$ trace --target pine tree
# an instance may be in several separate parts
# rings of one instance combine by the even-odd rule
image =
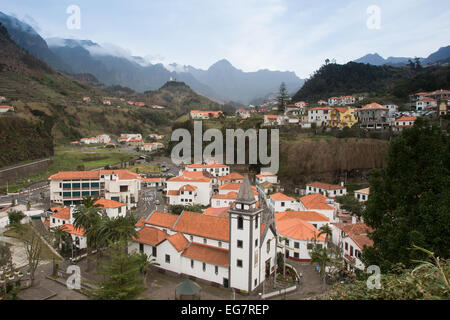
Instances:
[[[374,242],[373,248],[365,248],[363,257],[367,265],[375,264],[380,266],[384,271],[388,270],[396,263],[401,263],[408,267],[412,265],[412,260],[422,258],[419,251],[410,249],[415,245],[425,248],[429,250],[442,258],[448,258],[450,251],[450,189],[450,141],[448,136],[437,127],[430,127],[426,120],[417,119],[413,128],[404,130],[402,135],[392,140],[389,147],[386,167],[381,170],[374,171],[370,179],[371,192],[363,218],[366,224],[377,230],[370,235]]]
[[[108,253],[106,259],[100,267],[100,272],[103,276],[104,280],[95,284],[100,288],[90,291],[90,298],[98,300],[130,300],[135,299],[145,290],[141,276],[140,271],[141,266],[139,258],[137,254],[127,254],[123,249],[125,244],[115,243],[108,249]]]
[[[284,111],[285,106],[287,103],[289,96],[287,90],[286,85],[283,81],[280,86],[278,98],[278,110],[282,112]]]

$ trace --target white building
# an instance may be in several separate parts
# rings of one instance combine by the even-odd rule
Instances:
[[[314,123],[318,126],[326,126],[328,122],[330,119],[330,114],[333,109],[329,107],[317,107],[319,108],[314,108],[309,110],[308,113],[308,121],[310,124]]]
[[[262,224],[262,209],[257,206],[247,177],[238,193],[235,208],[229,210],[227,218],[184,211],[180,216],[167,213],[154,212],[146,219],[140,221],[137,226],[139,235],[129,247],[129,252],[138,251],[146,253],[150,259],[155,259],[158,264],[158,268],[177,274],[181,274],[235,289],[244,292],[252,293],[262,285],[266,278],[275,272],[277,237],[276,231],[273,224]]]
[[[151,143],[143,143],[142,147],[141,145],[140,148],[143,152],[144,151],[150,152],[155,151],[159,149],[164,148],[164,145],[162,143],[158,142],[155,142]]]
[[[365,188],[363,189],[362,189],[354,191],[354,192],[355,200],[356,198],[359,202],[363,202],[367,201],[370,193],[370,188]]]
[[[204,174],[203,171],[183,171],[181,175],[170,179],[166,181],[167,189],[167,195],[169,204],[198,204],[206,206],[209,205],[212,192],[212,179]],[[191,186],[184,189],[182,188],[187,185]],[[186,198],[188,201],[184,201]]]
[[[373,246],[373,241],[367,236],[373,230],[363,223],[357,223],[353,224],[347,223],[332,223],[332,239],[333,243],[341,248],[346,266],[348,270],[355,270],[353,269],[365,270],[365,266],[361,259],[362,252],[364,248]]]
[[[0,108],[0,113],[12,112],[14,111],[14,107],[6,105],[1,105]]]
[[[256,175],[256,181],[258,184],[262,184],[264,182],[268,182],[272,184],[277,184],[279,183],[277,175],[269,172],[261,172],[260,174]]]
[[[109,135],[105,134],[101,134],[96,136],[98,143],[101,143],[106,144],[112,141],[111,140],[111,139]]]
[[[94,204],[100,208],[106,215],[107,216],[112,219],[119,217],[123,217],[126,215],[127,209],[126,204],[114,200],[110,200],[102,198],[103,199],[96,200]]]
[[[311,194],[304,196],[299,199],[300,208],[299,211],[314,211],[319,213],[327,217],[330,222],[336,222],[337,220],[338,205],[333,200],[328,198],[321,194],[315,193],[316,194]]]
[[[128,209],[136,206],[139,199],[139,191],[141,186],[140,175],[129,171],[121,169],[122,170],[106,170],[84,171],[63,171],[49,177],[50,183],[50,200],[55,203],[67,205],[76,204],[80,203],[85,196],[90,196],[114,200],[126,204]]]
[[[44,224],[48,226],[50,229],[58,227],[70,235],[75,246],[79,249],[85,249],[87,246],[87,239],[85,235],[84,229],[80,228],[75,228],[73,224],[74,223],[74,219],[73,215],[75,207],[73,206],[69,206],[65,207],[60,207],[50,208],[53,213],[49,215],[49,219],[44,221]]]
[[[419,100],[417,100],[416,103],[416,111],[423,111],[430,108],[437,107],[437,100],[432,98],[426,97]]]
[[[306,185],[306,194],[309,195],[307,194],[319,193],[324,195],[327,197],[333,198],[337,196],[343,196],[347,194],[347,190],[344,186],[343,182],[339,185],[334,185],[325,183],[317,182],[313,182]]]
[[[271,194],[269,197],[267,205],[275,212],[283,212],[287,210],[291,210],[295,211],[299,210],[300,207],[298,202],[294,198],[290,197],[278,192],[279,193]]]
[[[394,129],[393,127],[394,132],[400,132],[404,130],[402,129],[413,127],[415,122],[417,119],[417,117],[412,117],[404,116],[406,117],[401,117],[396,119],[395,122]]]
[[[325,235],[319,235],[319,231],[318,229],[329,222],[328,218],[321,214],[313,211],[285,211],[287,212],[276,213],[275,217],[277,229],[280,237],[285,237],[284,241],[280,241],[280,243],[283,247],[286,257],[296,261],[309,262],[311,259],[309,251],[313,249],[314,241],[315,239],[317,245],[326,247]]]
[[[212,163],[202,164],[192,164],[185,166],[185,171],[194,172],[204,171],[210,173],[212,176],[217,177],[221,177],[230,174],[230,167],[227,165],[214,162],[210,162]]]

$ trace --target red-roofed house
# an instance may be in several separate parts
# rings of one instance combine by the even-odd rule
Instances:
[[[126,214],[126,204],[113,200],[111,200],[102,198],[93,203],[97,206],[102,209],[103,212],[110,218],[115,218],[120,216],[124,217]]]
[[[417,119],[417,117],[410,117],[404,116],[406,117],[401,117],[396,119],[395,122],[394,131],[396,132],[400,132],[404,129],[413,127],[414,124]]]
[[[347,194],[347,191],[343,184],[339,185],[335,185],[319,182],[313,182],[306,185],[306,195],[315,193],[319,193],[326,196],[327,197],[333,198],[337,196],[342,196]]]
[[[268,205],[270,207],[276,212],[283,212],[289,209],[294,211],[299,210],[299,203],[295,200],[297,199],[284,195],[283,193],[277,192],[279,193],[272,194],[269,196]]]
[[[185,166],[185,171],[195,172],[204,171],[210,173],[212,176],[217,177],[221,177],[230,174],[230,167],[227,165],[219,163],[213,162],[209,162],[211,163],[201,164],[190,164]]]
[[[321,194],[315,193],[316,194],[311,194],[304,196],[299,199],[300,211],[314,211],[322,214],[328,218],[332,222],[336,221],[337,210],[337,206],[333,200],[328,198]]]
[[[317,127],[318,126],[326,126],[328,122],[330,119],[330,114],[333,109],[334,108],[328,107],[316,107],[318,108],[313,108],[308,111],[308,122],[311,124],[315,123]]]
[[[203,171],[183,171],[180,176],[172,178],[166,181],[167,189],[168,204],[181,204],[185,205],[198,204],[207,206],[210,202],[210,198],[212,194],[212,179],[204,174]],[[190,186],[187,190],[183,189],[183,187],[188,185]]]
[[[374,230],[363,223],[357,223],[353,224],[345,223],[333,223],[332,226],[333,234],[332,239],[333,243],[339,246],[342,250],[345,262],[348,270],[352,270],[356,268],[360,270],[364,270],[365,266],[361,259],[362,252],[364,248],[373,246],[373,241],[369,238],[368,234]]]

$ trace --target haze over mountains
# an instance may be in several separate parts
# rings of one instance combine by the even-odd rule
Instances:
[[[37,57],[56,69],[69,74],[89,73],[96,77],[99,81],[107,85],[120,85],[128,87],[140,92],[158,89],[171,79],[184,82],[196,92],[219,102],[233,101],[247,104],[253,99],[265,96],[269,93],[277,92],[281,83],[285,82],[289,92],[294,93],[301,87],[304,81],[291,72],[260,70],[256,72],[245,72],[236,68],[228,61],[224,59],[215,63],[207,70],[197,69],[191,66],[181,66],[177,64],[173,64],[166,66],[162,64],[151,64],[141,57],[132,56],[123,49],[117,46],[107,47],[102,46],[89,40],[83,40],[52,38],[45,40],[29,25],[13,17],[0,13],[0,22],[6,27],[12,38],[16,43]]]
[[[408,64],[410,60],[414,61],[414,57],[389,57],[386,59],[381,56],[378,53],[368,54],[358,59],[353,62],[370,64],[375,66],[388,65],[399,66]],[[422,65],[435,64],[433,63],[442,62],[440,63],[450,62],[450,46],[442,47],[435,52],[431,54],[426,58],[419,58]]]

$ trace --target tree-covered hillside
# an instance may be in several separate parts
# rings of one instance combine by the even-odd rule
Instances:
[[[377,66],[352,62],[342,65],[332,63],[323,65],[320,69],[315,72],[311,78],[306,81],[304,85],[293,97],[294,101],[304,100],[311,101],[315,101],[333,96],[348,95],[360,93],[371,93],[375,96],[389,96],[395,99],[407,99],[409,94],[419,91],[429,91],[450,88],[450,67],[438,67],[438,66],[423,68],[419,65],[402,67],[382,66]]]

